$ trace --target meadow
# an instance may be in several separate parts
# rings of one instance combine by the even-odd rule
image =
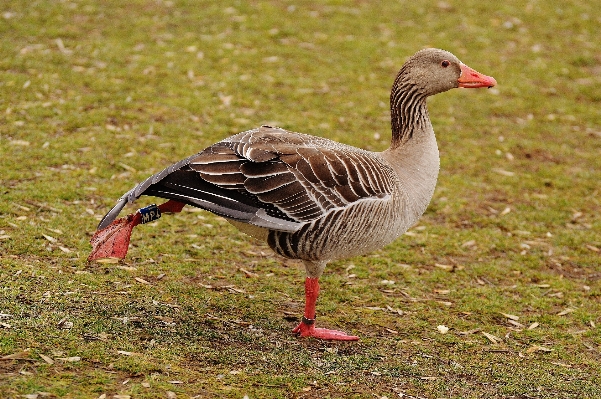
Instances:
[[[593,1],[510,0],[498,3],[469,0],[298,1],[86,0],[3,1],[0,8],[0,398],[96,398],[100,399],[245,398],[600,398],[601,391],[601,13]],[[318,309],[321,324],[361,336],[355,344],[302,339],[290,333],[302,314],[304,270],[300,262],[283,259],[212,213],[192,209],[134,229],[129,255],[122,263],[88,263],[89,240],[99,220],[121,195],[147,176],[232,134],[266,124],[328,138],[370,150],[383,151],[390,141],[389,93],[394,77],[406,58],[425,46],[449,50],[474,69],[496,78],[499,86],[488,90],[454,90],[429,99],[429,108],[441,155],[441,170],[434,198],[420,222],[397,241],[370,255],[330,263],[324,274]],[[143,197],[138,206],[161,201]]]

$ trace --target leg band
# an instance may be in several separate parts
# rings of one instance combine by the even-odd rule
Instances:
[[[143,224],[151,222],[160,218],[161,216],[161,212],[159,208],[156,204],[153,204],[139,209],[138,211],[141,215],[141,223]]]

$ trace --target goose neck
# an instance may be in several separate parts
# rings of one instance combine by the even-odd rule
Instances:
[[[431,126],[426,103],[427,96],[419,86],[409,81],[404,80],[402,76],[399,76],[393,86],[390,99],[392,135],[391,148],[393,149],[402,145],[421,133],[431,131]]]

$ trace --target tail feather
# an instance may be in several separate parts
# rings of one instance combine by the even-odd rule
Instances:
[[[98,226],[98,230],[102,230],[111,224],[117,217],[126,204],[133,202],[142,195],[152,196],[175,200],[193,206],[201,208],[226,218],[266,228],[282,231],[294,232],[300,228],[301,224],[290,220],[283,214],[268,214],[256,200],[235,190],[224,189],[203,180],[196,171],[183,169],[183,161],[150,177],[122,196],[117,203],[103,218]]]
[[[111,224],[117,217],[128,201],[128,197],[131,191],[120,198],[115,206],[103,217],[98,226],[96,230],[101,230],[105,228]]]
[[[180,175],[187,172],[176,172],[166,178],[158,184],[149,187],[144,194],[174,200],[198,207],[229,219],[275,230],[293,232],[299,229],[302,224],[270,215],[262,208],[252,204],[251,198],[232,190],[220,189],[212,184],[199,179],[195,172],[188,172],[189,177],[194,177],[194,181],[188,182]]]

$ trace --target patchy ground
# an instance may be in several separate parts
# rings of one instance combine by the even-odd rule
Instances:
[[[72,1],[23,3],[7,1],[0,6],[0,169],[2,197],[0,212],[0,396],[8,398],[397,398],[600,398],[601,206],[601,137],[599,17],[592,4],[575,0],[551,6],[516,0],[498,5],[476,2],[323,2],[318,5],[283,1],[226,4],[201,1]],[[392,80],[405,58],[426,45],[449,49],[469,65],[498,79],[497,89],[450,92],[430,99],[430,112],[440,145],[442,169],[434,200],[419,224],[396,242],[376,253],[328,265],[317,310],[322,324],[361,336],[358,343],[334,343],[296,338],[291,332],[303,310],[303,269],[298,262],[284,260],[213,215],[193,210],[136,228],[126,262],[87,264],[88,240],[99,219],[122,193],[150,174],[234,132],[269,123],[374,150],[386,149],[389,137],[388,95]]]

